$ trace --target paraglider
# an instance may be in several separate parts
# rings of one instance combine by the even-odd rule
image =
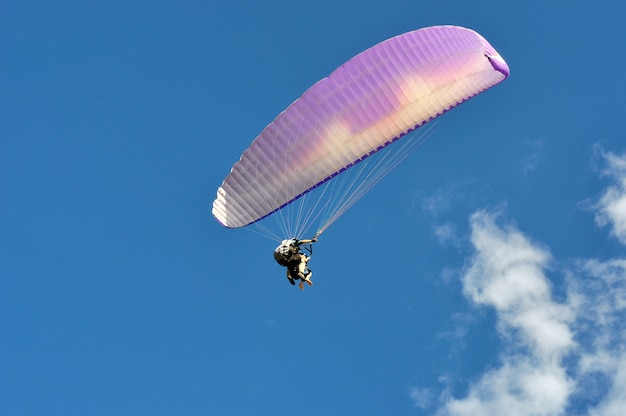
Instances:
[[[299,208],[293,216],[282,213],[299,200],[305,200],[312,191],[339,181],[344,172],[354,171],[372,156],[407,134],[423,126],[463,102],[503,81],[510,74],[507,64],[486,39],[473,30],[456,26],[435,26],[409,32],[384,41],[353,57],[325,78],[316,83],[273,120],[255,139],[234,165],[218,190],[211,212],[220,223],[229,228],[245,227],[273,214],[289,224],[278,239],[298,239],[311,225],[312,220],[321,219],[315,231],[315,239],[391,169],[397,161],[373,174],[367,169],[363,179],[347,181],[352,188],[347,192],[332,193],[312,202],[307,209]],[[399,158],[405,157],[401,149]]]
[[[283,240],[279,246],[274,250],[274,257],[278,264],[287,268],[287,278],[293,286],[296,280],[300,280],[299,286],[303,291],[305,282],[309,285],[313,284],[311,280],[312,272],[308,267],[308,263],[311,258],[312,252],[312,243],[317,242],[317,238],[315,236],[313,239],[303,240],[298,240],[294,238]],[[309,243],[308,256],[300,251],[300,247]]]

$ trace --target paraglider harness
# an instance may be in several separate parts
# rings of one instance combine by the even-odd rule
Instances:
[[[291,239],[288,246],[283,243],[288,240],[284,240],[279,247],[278,246],[274,252],[275,259],[279,265],[286,267],[293,267],[295,262],[295,265],[299,264],[299,259],[297,262],[291,261],[291,257],[296,254],[300,254],[300,247],[304,247],[304,250],[308,252],[310,257],[312,254],[312,242],[305,245],[300,244],[299,240],[295,239]],[[290,251],[291,247],[295,247],[295,252]]]

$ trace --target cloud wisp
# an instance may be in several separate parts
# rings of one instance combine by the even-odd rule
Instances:
[[[596,213],[595,218],[597,224],[601,226],[611,225],[611,234],[617,238],[621,244],[626,245],[626,154],[618,155],[609,152],[602,154],[605,165],[602,174],[612,180],[613,184],[606,189],[595,206]]]

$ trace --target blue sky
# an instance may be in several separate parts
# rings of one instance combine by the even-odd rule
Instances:
[[[623,74],[626,7],[619,2],[383,1],[242,1],[4,2],[0,7],[0,363],[0,411],[12,415],[207,415],[485,415],[621,415],[626,407],[626,159]],[[477,30],[492,43],[512,67],[510,79],[445,115],[430,140],[323,234],[312,261],[316,284],[303,292],[289,285],[271,255],[275,244],[251,232],[222,228],[209,213],[216,189],[244,149],[274,117],[316,81],[359,52],[393,35],[435,24],[456,24]]]

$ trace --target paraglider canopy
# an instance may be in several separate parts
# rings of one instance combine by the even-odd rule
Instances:
[[[473,30],[454,26],[435,26],[414,31],[389,39],[361,53],[339,67],[327,77],[315,84],[270,123],[244,152],[218,190],[212,212],[219,222],[230,228],[243,227],[271,214],[405,135],[472,97],[504,80],[510,74],[507,64],[487,41]],[[328,226],[328,222],[320,226],[318,233]],[[338,216],[330,216],[332,223]]]

